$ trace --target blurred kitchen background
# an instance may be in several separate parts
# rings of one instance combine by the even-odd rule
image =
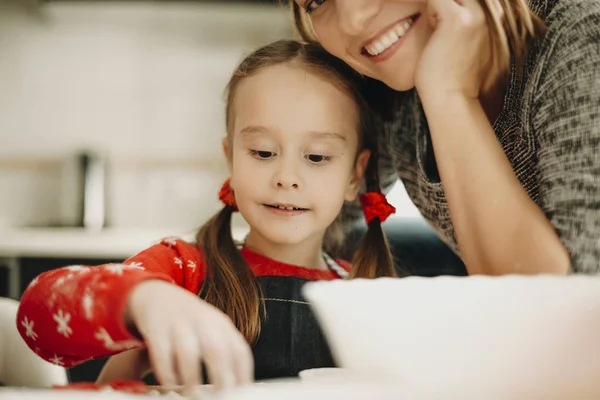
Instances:
[[[272,40],[293,37],[291,14],[275,0],[222,1],[72,1],[0,0],[0,297],[19,298],[30,281],[41,272],[68,265],[120,262],[164,237],[173,235],[192,240],[195,230],[220,207],[217,192],[228,173],[221,151],[221,140],[225,135],[223,91],[233,69],[249,51]],[[395,218],[409,218],[418,215],[399,184],[389,197],[398,210]],[[70,370],[71,381],[94,380],[104,360],[99,360]],[[242,240],[248,230],[238,215],[233,235]]]
[[[143,2],[89,1],[2,1],[0,7],[0,189],[0,226],[78,224],[77,157],[81,151],[96,153],[90,164],[92,180],[97,167],[106,172],[106,221],[109,226],[146,228],[195,226],[217,208],[216,194],[226,172],[221,155],[221,140],[224,134],[223,114],[223,90],[233,69],[244,53],[265,42],[292,35],[285,7],[261,0],[256,2],[200,1],[179,3],[168,1]],[[94,184],[101,183],[96,174]]]
[[[43,269],[69,263],[122,260],[168,234],[191,238],[195,229],[220,207],[216,193],[228,173],[220,149],[224,133],[224,88],[236,64],[252,49],[275,39],[293,37],[291,14],[275,0],[235,1],[70,1],[0,0],[0,263],[16,273],[1,275],[5,290],[17,299],[26,283],[41,269],[24,267],[28,259],[48,258]],[[399,184],[389,198],[398,208],[396,219],[418,215]],[[235,223],[237,236],[244,237],[245,227],[239,216]]]

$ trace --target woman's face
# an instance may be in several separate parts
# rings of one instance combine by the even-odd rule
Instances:
[[[343,60],[360,73],[381,81],[396,90],[402,91],[412,89],[414,85],[415,72],[422,50],[430,37],[432,32],[426,10],[426,0],[295,0],[299,6],[307,12],[318,39],[322,46],[332,54]]]

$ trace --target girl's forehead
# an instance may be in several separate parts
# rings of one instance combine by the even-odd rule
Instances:
[[[243,79],[237,88],[234,97],[234,103],[236,114],[243,113],[250,110],[254,112],[260,111],[293,110],[298,113],[308,113],[313,114],[346,112],[357,107],[354,100],[347,92],[343,90],[338,82],[324,75],[315,73],[306,68],[293,65],[281,64],[264,68],[257,73]]]
[[[351,136],[357,136],[358,114],[357,105],[351,97],[334,85],[318,76],[306,73],[299,69],[280,68],[260,73],[245,79],[236,90],[233,116],[233,134],[240,134],[249,127],[263,127],[265,131],[295,134],[323,132],[341,135],[351,140]]]
[[[346,99],[339,104],[343,106],[355,106],[354,100],[339,79],[335,75],[327,73],[320,73],[307,66],[292,64],[279,64],[273,66],[265,67],[256,73],[243,79],[236,90],[234,102],[239,103],[250,103],[254,101],[271,101],[275,99],[289,103],[296,102],[330,103],[332,99]]]
[[[309,132],[325,132],[342,134],[350,142],[356,143],[359,139],[359,109],[353,97],[345,90],[336,76],[320,73],[302,63],[292,62],[264,67],[239,81],[234,90],[231,100],[233,102],[228,122],[231,134],[239,138],[243,137],[252,138],[277,137],[281,139],[285,137],[295,140],[310,138]],[[242,131],[247,131],[250,126],[250,131],[257,132],[262,130],[263,134],[242,135]],[[256,127],[266,128],[256,130]]]

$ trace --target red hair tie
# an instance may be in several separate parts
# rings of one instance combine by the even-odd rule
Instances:
[[[376,192],[369,192],[360,196],[360,201],[363,206],[363,210],[367,224],[368,225],[374,218],[378,218],[381,224],[391,215],[395,213],[396,211],[395,207],[388,203],[386,197],[382,193]]]
[[[238,211],[235,196],[234,190],[230,187],[230,177],[224,183],[219,192],[219,197],[220,201],[224,203],[227,206],[234,208],[235,211]]]

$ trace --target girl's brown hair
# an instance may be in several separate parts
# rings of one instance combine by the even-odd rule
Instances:
[[[254,343],[260,334],[261,316],[264,317],[264,306],[261,290],[256,278],[245,261],[233,240],[231,232],[231,219],[234,208],[225,206],[198,231],[197,243],[204,251],[207,273],[201,289],[201,295],[208,302],[228,314],[236,326],[250,343]],[[372,126],[370,114],[361,95],[362,77],[340,60],[328,54],[320,45],[287,40],[281,40],[261,48],[245,58],[235,71],[227,87],[226,118],[228,139],[232,133],[232,124],[236,91],[241,81],[246,78],[255,75],[264,68],[281,64],[293,64],[319,75],[327,79],[355,100],[360,122],[357,130],[359,135],[359,149],[368,148],[371,153],[365,176],[368,191],[380,191],[378,176],[376,135],[369,132]],[[371,278],[396,275],[388,245],[378,220],[374,218],[356,253],[351,274],[352,278]],[[325,249],[329,252],[336,240],[330,239],[341,231],[336,225],[340,223],[340,217],[327,232]]]
[[[479,0],[490,28],[491,52],[491,58],[490,73],[483,85],[484,90],[490,87],[496,77],[506,73],[510,67],[512,56],[519,72],[526,57],[531,40],[544,34],[546,29],[543,20],[533,13],[527,4],[527,0]],[[302,39],[308,42],[317,42],[307,14],[294,0],[288,0],[292,8],[295,25]]]

